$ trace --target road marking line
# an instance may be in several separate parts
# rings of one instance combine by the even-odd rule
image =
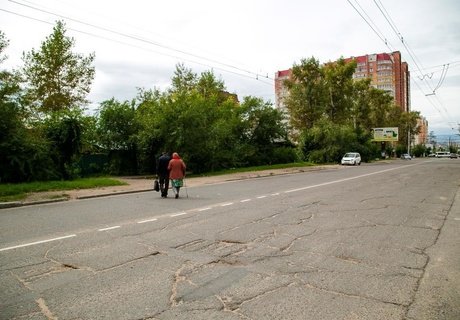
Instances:
[[[151,218],[153,219],[148,219],[136,222],[139,224],[150,222],[156,221],[159,219],[155,218]]]
[[[252,201],[251,200],[251,199],[246,199],[239,201],[243,203],[244,202]]]
[[[121,227],[119,226],[114,226],[110,227],[98,229],[98,231],[106,231],[116,229]]]
[[[268,196],[264,195],[262,196],[258,196],[257,199],[260,199],[265,198]]]
[[[270,195],[275,196],[276,196],[280,195],[279,191],[278,193],[274,193]]]
[[[171,213],[170,217],[174,217],[178,216],[185,215],[188,213],[186,212],[180,212],[182,213],[172,214]]]
[[[221,204],[221,207],[229,206],[235,204],[232,202],[229,203]]]
[[[209,207],[205,208],[198,209],[198,211],[204,211],[212,209]]]
[[[15,246],[3,248],[0,249],[0,252],[14,249],[19,248],[35,245],[50,242],[65,239],[73,237],[77,236],[75,235],[77,234],[72,234],[70,235],[64,236],[55,238],[38,241]]]
[[[329,185],[343,182],[357,179],[374,175],[384,173],[390,171],[401,169],[421,164],[422,163],[418,163],[416,164],[403,166],[384,170],[376,172],[361,175],[342,179],[323,183],[315,185],[308,186],[289,190],[283,192],[285,193],[289,193],[294,192],[301,191],[313,188]]]

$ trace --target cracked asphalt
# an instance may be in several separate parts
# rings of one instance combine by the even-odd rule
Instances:
[[[397,161],[351,167],[332,167],[321,170],[276,176],[269,174],[256,179],[226,179],[212,183],[189,185],[186,196],[182,191],[180,199],[161,199],[157,193],[145,192],[0,210],[0,319],[317,319],[460,319],[460,191],[460,162],[418,159],[411,162]]]

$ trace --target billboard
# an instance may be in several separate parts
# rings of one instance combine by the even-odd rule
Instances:
[[[373,141],[398,141],[399,136],[398,131],[398,127],[388,127],[386,128],[374,128],[372,129],[373,133]]]

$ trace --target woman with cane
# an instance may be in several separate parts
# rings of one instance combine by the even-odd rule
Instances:
[[[169,163],[168,166],[169,173],[169,177],[172,183],[172,189],[175,194],[175,199],[179,198],[179,193],[180,189],[183,185],[183,180],[185,176],[186,166],[184,162],[180,157],[176,151],[174,154],[173,152],[172,158]]]

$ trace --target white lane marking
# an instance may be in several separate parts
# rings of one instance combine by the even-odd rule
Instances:
[[[136,222],[139,224],[150,222],[156,221],[159,219],[155,218],[151,218],[153,219],[148,219]]]
[[[77,234],[72,234],[70,235],[64,236],[55,238],[38,241],[15,246],[3,248],[0,249],[0,252],[14,249],[19,248],[35,245],[50,242],[65,239],[73,237],[77,236],[75,235]]]
[[[230,206],[234,204],[233,202],[229,202],[231,203],[227,203],[221,204],[221,207]]]
[[[261,195],[263,196],[258,196],[257,199],[260,199],[268,197],[265,195]]]
[[[201,211],[199,212],[209,210],[212,208],[209,207],[205,208],[198,209],[198,211]]]
[[[180,212],[182,213],[172,214],[171,213],[170,217],[174,217],[178,216],[185,215],[188,213],[186,212]]]
[[[418,163],[416,164],[399,167],[384,170],[376,172],[361,175],[342,179],[323,183],[315,185],[308,186],[289,190],[283,192],[285,193],[289,193],[294,192],[301,191],[313,188],[329,185],[343,182],[357,179],[374,175],[379,174],[386,172],[400,169],[410,167],[408,166],[413,166],[421,164],[422,163]]]
[[[280,195],[279,191],[278,193],[274,193],[270,195],[275,196],[276,196]]]
[[[106,231],[116,229],[121,227],[119,226],[114,226],[110,227],[98,229],[98,231]]]
[[[242,203],[251,201],[251,199],[245,199],[243,200],[239,201]]]

